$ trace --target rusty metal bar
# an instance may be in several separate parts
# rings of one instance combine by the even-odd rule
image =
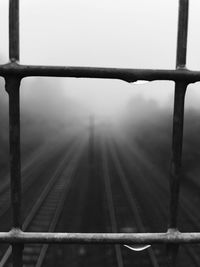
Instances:
[[[181,81],[177,81],[175,85],[174,106],[173,125],[172,148],[172,162],[171,166],[170,189],[171,194],[170,199],[170,215],[169,228],[177,228],[178,207],[180,186],[181,174],[182,149],[183,139],[184,110],[185,93],[188,85],[186,80]],[[178,29],[177,44],[177,48],[176,69],[185,69],[187,49],[188,18],[189,0],[179,0],[179,8]],[[170,266],[176,266],[176,259],[178,251],[179,245],[169,245],[167,248],[168,252],[168,256]]]
[[[156,80],[171,80],[176,82],[180,81],[184,81],[188,83],[191,83],[200,81],[200,71],[191,71],[183,68],[183,69],[170,70],[164,69],[137,69],[115,68],[103,68],[95,67],[59,66],[40,66],[26,65],[22,65],[15,63],[9,63],[4,65],[0,65],[0,76],[4,77],[8,75],[16,75],[21,78],[31,76],[60,77],[83,78],[91,78],[114,79],[119,79],[130,83],[139,80],[155,81]]]
[[[9,3],[9,57],[11,62],[14,62],[19,60],[19,0],[10,0]]]
[[[20,150],[20,116],[19,99],[19,95],[20,79],[11,76],[6,78],[6,89],[9,95],[9,135],[10,141],[9,139],[10,145],[10,164],[11,186],[11,199],[12,215],[13,227],[18,228],[22,227],[21,226],[21,173]],[[13,264],[14,267],[18,267],[22,266],[22,246],[17,245],[13,244],[12,248]]]
[[[173,123],[172,152],[172,167],[171,172],[172,176],[171,183],[171,188],[170,211],[170,228],[177,228],[177,214],[178,208],[179,188],[181,169],[182,146],[183,140],[183,132],[184,110],[184,101],[185,93],[187,86],[187,81],[183,81],[181,82],[177,82],[175,85],[174,110]],[[180,0],[179,3],[180,7],[179,8],[178,39],[177,44],[177,68],[185,67],[186,57],[187,34],[188,14],[188,0]]]
[[[27,244],[28,243],[42,243],[51,244],[55,243],[72,244],[88,244],[92,243],[99,244],[171,244],[177,244],[200,243],[200,233],[182,233],[178,231],[170,231],[166,233],[67,233],[33,232],[35,233],[27,232],[23,232],[18,229],[14,229],[9,232],[0,232],[0,242],[3,243]]]
[[[170,222],[169,227],[172,228],[176,228],[177,226],[178,201],[179,197],[180,180],[181,176],[181,164],[182,152],[183,134],[184,112],[184,101],[185,93],[187,86],[187,84],[183,82],[183,83],[178,82],[175,87],[174,106],[173,128],[172,149],[172,162],[171,171],[170,188],[171,192],[170,205]]]
[[[11,195],[12,213],[13,227],[21,227],[20,209],[21,205],[21,185],[20,178],[21,180],[20,147],[20,121],[19,94],[20,80],[15,77],[7,77],[5,86],[7,91],[9,95],[9,116],[10,146],[10,158],[11,180]]]
[[[171,174],[170,179],[170,215],[169,228],[177,228],[177,219],[178,215],[179,197],[180,186],[181,174],[181,164],[182,152],[183,134],[184,112],[184,103],[185,95],[187,84],[183,82],[178,82],[175,86],[174,106],[173,127],[172,150]],[[177,245],[168,245],[167,248],[168,259],[170,263],[170,266],[176,266],[176,260],[178,252],[179,246]]]
[[[12,214],[13,228],[21,228],[21,171],[20,148],[20,101],[19,94],[20,84],[21,80],[18,74],[14,75],[9,75],[9,74],[5,76],[6,85],[6,89],[9,95],[9,127],[10,149],[10,160],[11,182],[11,198]],[[19,60],[19,0],[10,0],[9,3],[9,56],[10,62],[14,62],[13,64]],[[23,263],[22,260],[23,244],[12,244],[12,261],[14,267],[22,267]]]

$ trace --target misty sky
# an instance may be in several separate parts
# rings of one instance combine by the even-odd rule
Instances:
[[[21,50],[20,61],[25,64],[88,66],[136,68],[175,68],[176,39],[178,12],[178,0],[83,0],[21,0],[20,15],[20,46]],[[61,85],[65,95],[74,98],[88,106],[97,113],[102,114],[114,113],[122,108],[132,96],[141,94],[148,99],[156,99],[161,105],[171,102],[173,98],[173,82],[153,82],[141,85],[128,84],[122,81],[77,79],[62,79]],[[199,14],[200,2],[196,0],[190,0],[190,6],[187,68],[194,69],[200,69],[200,55],[199,50],[200,44],[199,31],[200,19]],[[0,56],[1,62],[8,62],[8,0],[0,0]],[[196,88],[194,97],[188,97],[192,99],[197,99],[198,83],[189,87]]]

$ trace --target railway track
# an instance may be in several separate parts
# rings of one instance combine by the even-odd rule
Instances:
[[[123,143],[123,147],[119,148],[122,153],[120,153],[121,157],[120,158],[122,162],[126,161],[125,165],[128,169],[132,168],[132,172],[130,172],[130,176],[137,176],[137,172],[140,178],[142,185],[147,187],[147,192],[150,191],[155,193],[147,198],[151,201],[150,207],[154,216],[147,211],[148,215],[149,221],[151,221],[151,217],[157,217],[157,225],[165,225],[167,219],[168,203],[166,202],[169,198],[168,187],[169,187],[168,182],[169,177],[167,175],[168,171],[160,170],[159,166],[155,166],[151,161],[146,159],[145,155],[142,155],[138,148],[136,143],[135,151],[131,145],[131,147]],[[181,216],[179,220],[180,221],[180,225],[184,224],[184,228],[190,230],[195,228],[198,232],[200,229],[199,224],[200,218],[198,208],[198,206],[192,205],[187,196],[189,192],[187,192],[186,187],[184,191],[180,196],[180,210]],[[181,266],[199,266],[200,258],[199,254],[200,250],[199,246],[190,244],[191,245],[182,245],[179,252],[178,257],[178,263],[181,263]],[[119,140],[114,142],[113,147],[118,150],[116,143],[120,146]],[[158,211],[153,212],[153,207],[155,207],[155,202]],[[158,216],[155,216],[156,212],[157,212]],[[145,194],[142,194],[144,199]],[[126,153],[123,153],[125,149]],[[149,175],[151,178],[149,181]],[[144,179],[144,177],[148,177],[148,178]]]
[[[93,167],[91,164],[91,150],[88,145],[83,156],[75,177],[75,182],[68,197],[63,213],[68,215],[63,217],[63,221],[61,221],[57,230],[60,232],[109,232],[110,225],[106,208],[107,203],[105,195],[105,189],[104,182],[102,179],[102,173],[101,154],[99,142],[97,138],[94,145],[93,158]],[[95,244],[91,245],[77,245],[57,246],[52,246],[44,266],[52,267],[57,266],[83,267],[91,266],[98,267],[112,267],[116,266],[115,253],[112,245],[99,245]]]
[[[148,232],[155,228],[152,227],[156,219],[158,225],[162,225],[166,220],[167,214],[166,199],[168,199],[167,190],[168,182],[166,176],[158,170],[153,170],[150,162],[146,165],[146,159],[142,160],[140,155],[135,154],[131,151],[121,149],[119,143],[113,142],[112,138],[105,136],[94,149],[95,151],[99,149],[99,158],[94,154],[94,163],[101,166],[101,170],[96,165],[91,168],[92,171],[88,177],[81,180],[76,178],[76,183],[82,183],[81,189],[83,189],[81,200],[78,207],[79,215],[76,219],[81,232],[111,232]],[[77,184],[72,187],[72,183],[78,160],[77,148],[72,147],[70,153],[60,164],[43,191],[24,222],[23,226],[23,230],[32,232],[37,231],[42,232],[55,231],[62,212],[65,200],[70,190],[77,188]],[[77,247],[69,250],[74,255],[70,258],[76,259],[77,253],[79,253],[77,263],[71,266],[110,266],[124,267],[135,266],[146,266],[161,267],[168,266],[166,259],[165,250],[155,245],[152,247],[133,247],[134,252],[124,246],[117,245],[113,246],[90,246]],[[51,266],[43,263],[49,249],[49,245],[26,245],[24,251],[24,266]],[[198,266],[199,262],[199,248],[195,249],[192,245],[181,247],[181,266]],[[198,222],[190,209],[190,205],[188,201],[184,199],[185,209],[181,207],[186,218],[190,218],[190,224],[194,224]],[[9,246],[0,263],[0,266],[10,266],[10,259],[11,249]],[[87,175],[90,171],[83,168],[79,175]],[[157,202],[157,211],[153,212],[155,202]],[[68,254],[68,249],[64,248],[62,253]],[[161,214],[159,218],[154,218],[156,214]],[[102,207],[97,206],[103,201]],[[77,230],[72,227],[71,230],[77,232]],[[88,159],[83,162],[84,167]],[[65,264],[70,264],[66,259]],[[142,186],[143,191],[139,192]],[[101,216],[97,215],[101,212]],[[154,192],[153,196],[150,195]]]
[[[54,160],[53,154],[54,152],[57,157],[60,157],[60,152],[52,148],[48,148],[42,147],[42,149],[37,150],[34,155],[31,156],[29,161],[26,161],[24,165],[23,163],[22,170],[22,194],[23,194],[29,189],[39,176],[38,174],[38,170],[40,170],[44,168],[48,168],[49,163],[52,159]],[[0,218],[7,212],[10,207],[10,181],[8,175],[7,178],[1,187],[0,192]],[[46,157],[46,154],[50,155],[50,157]],[[75,142],[75,140],[74,139],[71,143]],[[37,171],[35,167],[35,166],[37,166]],[[0,227],[2,227],[1,223]]]
[[[130,189],[126,178],[120,165],[120,163],[112,150],[111,155],[113,161],[115,170],[117,175],[113,178],[109,170],[108,157],[108,152],[106,152],[105,143],[102,146],[102,159],[105,187],[109,212],[112,231],[115,232],[125,231],[132,232],[146,232],[138,210],[136,202]],[[117,260],[117,266],[119,267],[132,266],[133,263],[135,267],[136,266],[149,266],[158,267],[159,265],[156,257],[154,252],[152,248],[147,246],[138,246],[134,248],[135,251],[140,250],[147,248],[146,251],[139,255],[139,253],[135,252],[130,252],[130,250],[119,245],[115,245],[115,252]],[[124,225],[123,223],[124,217],[125,218]]]
[[[43,232],[54,231],[58,221],[63,208],[64,203],[70,186],[73,181],[73,175],[79,160],[83,146],[78,145],[72,147],[65,157],[60,163],[55,172],[50,179],[48,183],[43,190],[40,196],[32,208],[25,220],[22,227],[23,231],[35,232],[33,231]],[[31,244],[25,246],[23,254],[23,258],[24,266],[42,266],[48,247],[48,245],[35,244]],[[11,265],[10,259],[11,253],[11,247],[10,245],[2,258],[0,262],[1,267]]]
[[[27,215],[37,199],[39,198],[40,194],[48,181],[50,177],[55,170],[60,160],[62,160],[63,156],[66,151],[70,150],[70,146],[75,145],[76,141],[75,137],[69,142],[64,145],[60,146],[58,141],[56,145],[47,147],[47,149],[43,149],[46,147],[42,147],[40,154],[36,152],[36,156],[28,160],[27,164],[23,164],[24,167],[27,166],[27,169],[25,168],[22,174],[22,196],[23,200],[22,205],[22,222],[26,219]],[[4,194],[0,195],[0,204],[3,209],[1,209],[0,224],[0,231],[9,231],[11,227],[11,223],[10,198],[10,190],[7,185],[6,192],[6,198]],[[0,259],[2,258],[8,246],[5,244],[0,244]]]
[[[73,228],[64,229],[65,231],[70,229],[73,231],[88,232],[100,232],[98,231],[109,232],[111,231],[116,232],[141,232],[145,230],[141,220],[132,196],[129,191],[129,199],[124,195],[123,190],[127,193],[127,188],[120,191],[121,185],[121,181],[119,177],[119,170],[114,166],[117,176],[115,177],[118,182],[112,179],[113,173],[110,173],[111,159],[111,155],[108,155],[108,151],[102,148],[102,143],[95,146],[95,155],[99,148],[100,156],[95,158],[96,163],[101,163],[99,167],[95,166],[96,173],[91,176],[82,179],[83,185],[81,185],[81,181],[78,182],[81,187],[81,192],[83,201],[74,209],[79,209],[79,228]],[[66,249],[62,248],[60,254],[66,254],[64,263],[74,267],[85,266],[110,266],[127,267],[132,265],[137,266],[151,266],[156,267],[160,266],[157,262],[156,256],[152,248],[139,252],[133,252],[123,246],[86,245],[82,246],[74,245],[75,246],[70,246]],[[64,211],[66,214],[70,214],[70,207]],[[73,203],[73,199],[68,199],[68,202]],[[54,266],[47,263],[43,266]],[[141,247],[137,247],[136,250],[141,250]],[[127,223],[123,224],[122,219]],[[102,207],[98,204],[102,203]]]

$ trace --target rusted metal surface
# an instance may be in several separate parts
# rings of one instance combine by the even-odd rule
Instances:
[[[9,132],[10,154],[10,173],[11,177],[10,181],[11,195],[12,219],[12,223],[13,227],[21,227],[21,177],[20,142],[20,110],[19,101],[20,103],[19,94],[20,82],[21,80],[16,77],[10,76],[6,78],[5,86],[9,96]],[[13,266],[18,267],[22,266],[22,254],[23,246],[19,245],[13,245],[12,250]]]
[[[20,150],[20,115],[19,98],[19,94],[20,80],[15,77],[7,77],[6,80],[5,86],[9,96],[9,133],[10,153],[10,157],[11,191],[11,197],[12,213],[13,227],[21,227],[20,208],[21,210],[21,173]]]
[[[19,244],[28,243],[52,243],[75,244],[91,244],[89,243],[98,244],[171,244],[175,244],[200,243],[200,233],[182,233],[178,231],[169,231],[166,233],[51,233],[33,232],[35,233],[27,232],[23,232],[19,229],[14,229],[9,232],[0,232],[0,242],[5,243],[21,243]]]
[[[20,144],[20,85],[21,80],[18,74],[12,75],[7,74],[5,77],[5,86],[9,96],[9,131],[10,153],[10,163],[11,185],[11,196],[12,218],[12,223],[13,227],[17,228],[21,228],[21,167]],[[10,64],[19,61],[19,0],[10,0],[9,3],[9,54]],[[12,257],[13,267],[22,267],[23,263],[22,260],[23,244],[12,244]]]
[[[172,161],[171,168],[170,189],[171,193],[170,204],[170,216],[169,227],[172,228],[176,228],[177,226],[178,204],[179,196],[179,192],[181,176],[181,161],[182,155],[183,133],[184,111],[184,105],[185,93],[187,86],[188,85],[183,82],[183,83],[178,82],[180,83],[176,83],[175,87],[174,106],[173,127],[172,150]]]
[[[184,81],[187,83],[192,83],[200,81],[200,71],[193,71],[185,69],[168,70],[166,69],[137,69],[115,68],[105,68],[91,67],[61,66],[42,66],[26,65],[22,65],[15,63],[7,63],[9,64],[0,65],[0,76],[4,77],[8,75],[16,75],[21,78],[32,76],[58,77],[86,78],[118,79],[125,81],[130,83],[139,80],[155,81],[156,80],[169,80],[178,82],[179,81]]]
[[[172,165],[171,174],[172,176],[170,184],[171,191],[170,208],[170,217],[169,228],[177,228],[177,223],[178,203],[180,182],[181,170],[182,147],[183,139],[183,133],[184,111],[184,102],[185,94],[187,86],[186,80],[181,82],[176,82],[175,86],[174,103],[173,127],[172,144]],[[187,34],[188,16],[188,0],[179,0],[179,18],[178,29],[177,52],[177,68],[185,68],[186,58]]]
[[[174,102],[173,128],[172,143],[172,162],[171,166],[170,189],[171,194],[170,199],[170,209],[169,228],[177,228],[178,208],[179,200],[179,196],[181,177],[181,167],[182,155],[183,135],[184,113],[184,108],[185,94],[187,87],[187,81],[177,81],[175,85]],[[179,10],[178,27],[177,44],[176,67],[178,69],[185,69],[186,62],[187,48],[188,17],[189,0],[179,0]],[[176,266],[176,259],[178,252],[179,245],[171,245],[167,247],[169,259],[170,266]]]
[[[172,150],[171,174],[170,179],[170,205],[169,228],[177,228],[178,215],[179,199],[179,195],[181,180],[181,162],[182,154],[183,134],[184,112],[184,105],[185,95],[187,84],[183,82],[178,82],[175,86],[174,106],[173,127]],[[179,246],[177,245],[168,245],[167,250],[168,258],[171,266],[176,266],[176,260],[178,252]]]

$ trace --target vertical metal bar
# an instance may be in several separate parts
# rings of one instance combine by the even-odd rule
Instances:
[[[6,78],[6,89],[9,95],[9,127],[10,149],[10,162],[11,184],[11,196],[12,214],[13,228],[21,228],[21,169],[20,146],[20,99],[19,95],[20,83],[21,80],[20,77],[10,76]],[[10,0],[9,3],[9,56],[10,62],[15,62],[19,60],[19,0]],[[12,244],[12,255],[13,267],[23,267],[22,258],[23,246],[19,244]]]
[[[20,121],[19,98],[19,92],[20,80],[13,77],[8,77],[6,80],[6,89],[9,95],[9,131],[10,153],[10,163],[11,185],[11,193],[12,213],[13,227],[17,228],[21,227],[20,212],[21,200],[20,191],[21,193],[20,168]]]
[[[180,186],[181,168],[182,152],[183,134],[184,112],[184,103],[185,93],[187,86],[187,84],[183,82],[178,82],[180,83],[176,83],[175,87],[174,106],[173,127],[172,150],[171,176],[170,183],[171,198],[170,199],[170,218],[169,227],[172,229],[177,228],[177,220],[178,208],[179,190]]]
[[[185,94],[187,86],[187,82],[177,82],[175,85],[174,106],[173,123],[172,148],[172,162],[171,166],[170,187],[170,194],[171,192],[170,201],[170,215],[169,224],[170,232],[177,228],[177,224],[178,206],[180,185],[181,173],[182,150],[183,138],[184,111],[184,106]],[[177,45],[177,49],[176,68],[185,68],[186,62],[187,43],[188,21],[188,16],[189,0],[179,0],[179,9],[178,28]],[[167,247],[168,253],[169,266],[175,266],[176,262],[176,258],[178,251],[178,245],[170,245]]]
[[[185,67],[186,63],[187,45],[187,40],[188,26],[188,22],[189,4],[189,0],[179,0],[179,9],[178,28],[177,45],[176,64],[176,68]]]
[[[21,171],[20,148],[20,113],[19,96],[20,78],[12,76],[6,78],[6,89],[9,95],[9,131],[10,153],[10,164],[11,186],[11,196],[12,218],[12,224],[14,228],[21,228]],[[12,245],[13,263],[13,267],[22,267],[22,254],[23,246],[14,244]]]
[[[174,109],[173,122],[173,126],[172,149],[172,167],[171,171],[172,175],[171,186],[170,214],[170,228],[177,228],[177,213],[179,186],[181,167],[182,148],[183,134],[184,108],[184,100],[187,83],[183,82],[177,82],[175,85]],[[179,0],[179,16],[178,29],[177,52],[177,57],[176,68],[184,68],[186,63],[186,55],[187,39],[188,17],[188,8],[189,0]]]
[[[19,59],[19,0],[10,0],[9,3],[9,55],[10,61],[18,61]]]

